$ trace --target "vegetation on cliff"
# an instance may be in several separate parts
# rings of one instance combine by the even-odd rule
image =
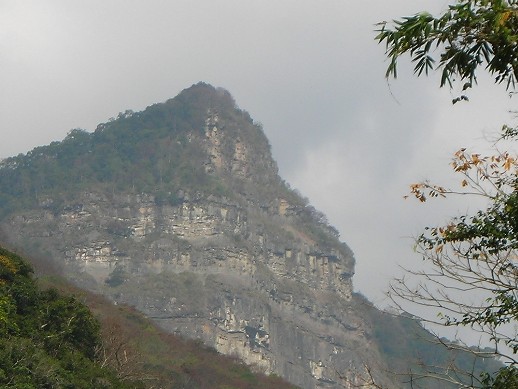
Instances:
[[[35,148],[29,152],[0,161],[0,219],[18,210],[43,207],[57,213],[66,202],[87,191],[104,193],[151,194],[157,205],[180,206],[188,196],[196,202],[213,195],[246,206],[250,200],[267,204],[283,199],[288,202],[290,215],[298,218],[309,236],[327,246],[339,246],[337,229],[330,226],[325,216],[309,205],[308,200],[292,189],[277,175],[277,166],[271,156],[270,146],[259,124],[255,123],[247,112],[238,108],[233,97],[225,90],[201,82],[184,90],[177,96],[165,102],[152,105],[141,112],[127,111],[99,125],[93,134],[81,129],[72,129],[64,140]],[[245,179],[231,169],[236,157],[236,139],[248,148],[246,165],[250,179]],[[216,175],[212,169],[213,159],[226,159]],[[226,135],[211,140],[209,132],[215,127]]]
[[[438,369],[470,364],[469,356],[444,353],[426,343],[434,338],[410,318],[393,317],[379,311],[361,297],[353,294],[350,280],[354,272],[353,254],[338,238],[338,232],[328,224],[326,217],[280,179],[265,136],[245,111],[239,110],[228,92],[198,83],[164,104],[156,104],[139,113],[127,112],[99,126],[93,134],[73,129],[64,140],[0,162],[0,214],[5,240],[36,255],[56,259],[68,277],[84,287],[104,293],[117,302],[133,305],[172,331],[185,331],[194,338],[208,339],[226,353],[249,352],[255,363],[269,371],[275,371],[308,388],[323,382],[337,384],[342,373],[351,380],[363,376],[363,363],[378,378],[401,385],[406,376],[393,378],[392,372],[420,373],[420,361],[441,364]],[[80,294],[100,321],[100,342],[96,342],[92,363],[113,368],[117,378],[140,379],[148,386],[195,388],[264,388],[287,387],[282,380],[252,374],[247,367],[194,343],[165,334],[138,313],[120,304],[114,308],[100,298],[74,290],[57,278],[43,278],[44,283]],[[344,366],[356,370],[343,373]],[[491,362],[483,368],[491,370]]]
[[[152,105],[139,114],[127,111],[106,123],[100,124],[92,134],[78,128],[70,131],[63,141],[35,148],[30,152],[3,160],[0,166],[0,180],[2,187],[0,194],[0,209],[4,213],[20,207],[30,206],[47,197],[52,197],[55,201],[64,196],[69,197],[86,188],[92,191],[96,188],[136,193],[147,192],[155,193],[158,201],[179,202],[176,193],[180,189],[211,193],[228,193],[228,189],[204,171],[204,155],[198,143],[190,140],[191,131],[200,136],[204,131],[208,108],[235,115],[234,120],[242,125],[254,125],[246,112],[235,109],[235,103],[227,92],[219,91],[202,83],[165,103]]]

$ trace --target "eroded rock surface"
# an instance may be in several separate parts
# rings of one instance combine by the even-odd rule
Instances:
[[[204,128],[194,128],[182,134],[178,141],[196,151],[197,158],[192,161],[224,189],[212,192],[191,187],[179,187],[160,196],[156,194],[162,182],[162,168],[167,162],[167,156],[157,162],[160,178],[157,191],[139,192],[132,189],[118,190],[115,186],[95,185],[65,195],[39,193],[34,206],[12,213],[2,221],[1,227],[12,246],[25,247],[37,254],[56,258],[58,265],[68,277],[81,286],[109,296],[114,302],[132,305],[156,321],[166,330],[201,340],[222,353],[235,355],[264,372],[277,374],[306,389],[353,387],[363,375],[366,361],[379,361],[378,348],[371,340],[369,323],[360,315],[352,290],[354,260],[351,250],[338,240],[338,234],[319,213],[280,179],[267,142],[260,128],[239,110],[223,116],[211,104],[204,108]],[[223,92],[210,89],[214,100]],[[109,131],[109,125],[102,125],[97,131]],[[166,140],[174,146],[175,137]],[[234,122],[231,117],[246,117]]]

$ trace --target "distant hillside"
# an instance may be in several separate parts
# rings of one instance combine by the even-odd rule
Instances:
[[[73,129],[65,139],[0,162],[0,231],[9,247],[22,248],[34,258],[52,258],[44,267],[54,267],[78,287],[100,294],[119,306],[130,306],[152,320],[157,327],[195,340],[224,354],[239,358],[259,372],[277,375],[305,389],[346,388],[362,385],[371,379],[386,388],[409,386],[408,373],[420,375],[428,364],[450,372],[453,366],[475,372],[494,369],[491,360],[479,366],[469,354],[454,354],[433,343],[435,339],[410,318],[393,316],[377,310],[363,297],[353,293],[354,255],[325,217],[280,178],[263,130],[238,106],[227,91],[201,83],[184,90],[174,98],[136,113],[128,111],[101,125],[92,133]],[[152,350],[169,349],[167,341],[156,341]],[[204,376],[187,362],[183,366],[198,377]],[[437,387],[437,382],[420,382],[427,388]],[[148,366],[160,372],[157,359]],[[130,327],[139,321],[128,316]]]

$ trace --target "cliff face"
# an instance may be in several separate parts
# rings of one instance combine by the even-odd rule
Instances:
[[[163,114],[162,134],[149,152],[154,180],[140,191],[137,184],[117,184],[115,173],[103,180],[92,174],[85,184],[86,168],[79,166],[78,178],[59,187],[30,192],[29,200],[4,217],[1,227],[11,246],[28,248],[33,253],[55,257],[65,275],[81,286],[108,296],[115,302],[133,305],[170,331],[201,340],[222,353],[235,355],[262,371],[278,374],[305,389],[350,387],[364,377],[365,365],[378,365],[378,382],[388,382],[377,346],[371,336],[372,326],[358,310],[359,304],[352,292],[354,261],[352,253],[325,219],[280,179],[266,139],[260,128],[242,111],[237,109],[227,92],[197,84],[163,106],[152,106],[142,113],[121,115],[114,123],[101,125],[91,138],[79,133],[67,140],[75,143],[80,134],[87,150],[73,157],[78,164],[87,162],[95,144],[126,124],[128,135],[153,112]],[[3,170],[15,171],[24,164],[16,159],[3,162]],[[118,153],[122,148],[120,137],[115,139],[106,152]],[[125,173],[132,180],[145,175],[136,169]],[[184,126],[177,124],[183,115],[197,117]],[[189,163],[174,158],[186,149]],[[164,107],[180,105],[181,111],[167,111]],[[188,99],[197,109],[185,110]],[[142,166],[141,159],[131,166]],[[180,173],[176,166],[187,166]]]

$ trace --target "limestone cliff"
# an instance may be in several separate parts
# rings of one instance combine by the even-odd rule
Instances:
[[[265,136],[244,110],[238,109],[228,92],[199,83],[168,102],[152,106],[140,113],[127,112],[114,121],[100,125],[93,135],[75,130],[61,143],[34,150],[25,156],[4,160],[1,165],[0,183],[21,189],[19,194],[3,193],[5,203],[1,227],[11,247],[24,247],[37,254],[56,258],[65,275],[81,286],[108,296],[115,302],[133,305],[171,332],[199,339],[223,353],[237,356],[262,371],[278,374],[303,388],[348,388],[363,381],[366,366],[375,367],[375,378],[380,383],[390,382],[380,348],[373,335],[373,324],[362,311],[362,300],[353,295],[354,258],[350,249],[339,241],[337,232],[327,224],[326,219],[280,179]],[[39,168],[34,174],[26,166]],[[24,177],[31,183],[23,187]]]

